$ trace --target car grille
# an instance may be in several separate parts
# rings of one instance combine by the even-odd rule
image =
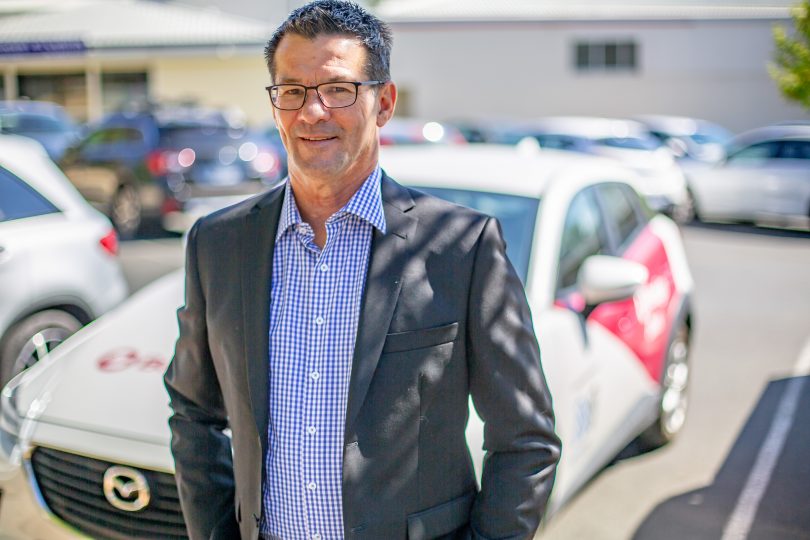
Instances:
[[[149,470],[132,467],[145,477],[149,486],[151,496],[148,505],[138,511],[127,511],[116,508],[107,501],[103,492],[103,478],[106,470],[117,464],[43,447],[36,447],[31,458],[31,464],[41,495],[51,512],[64,521],[93,538],[121,540],[140,538],[187,538],[186,532],[173,475]]]

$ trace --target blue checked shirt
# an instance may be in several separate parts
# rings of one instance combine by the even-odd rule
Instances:
[[[342,471],[345,413],[362,295],[364,288],[373,227],[386,233],[381,194],[381,171],[378,166],[347,204],[326,221],[327,239],[323,251],[316,245],[312,228],[302,220],[288,181],[275,243],[271,289],[269,341],[269,418],[266,480],[263,490],[264,511],[261,526],[261,534],[286,540],[330,540],[343,538],[342,490]]]

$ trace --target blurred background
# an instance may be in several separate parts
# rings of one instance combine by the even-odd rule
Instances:
[[[400,91],[396,117],[380,133],[383,145],[511,145],[523,152],[558,151],[596,155],[620,161],[640,177],[639,190],[652,210],[669,215],[679,224],[695,279],[696,295],[690,416],[681,438],[661,450],[646,452],[631,445],[549,524],[543,538],[745,538],[722,533],[775,416],[773,383],[810,372],[810,153],[810,4],[787,0],[380,0],[362,2],[393,28],[392,76]],[[182,234],[199,216],[279,184],[286,177],[286,153],[273,124],[263,49],[273,30],[301,0],[0,0],[0,132],[35,139],[42,148],[0,140],[0,163],[43,196],[31,212],[50,213],[89,204],[110,221],[101,222],[87,210],[75,210],[94,224],[86,239],[120,267],[94,280],[97,298],[73,305],[64,299],[80,285],[66,284],[47,302],[33,303],[34,293],[11,295],[26,271],[9,272],[3,248],[22,244],[50,255],[35,264],[53,266],[77,255],[79,248],[64,249],[67,227],[50,221],[30,236],[22,236],[22,197],[0,185],[0,338],[0,345],[16,342],[14,372],[31,364],[71,333],[162,275],[183,265]],[[810,538],[806,493],[795,495],[810,481],[809,438],[807,407],[800,408],[766,499],[773,501],[747,530],[752,538]],[[26,152],[37,165],[23,173]],[[59,312],[42,318],[43,305]],[[3,368],[3,383],[14,373]]]

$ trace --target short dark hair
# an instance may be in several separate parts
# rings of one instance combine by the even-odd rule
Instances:
[[[391,32],[388,25],[355,3],[343,0],[315,0],[291,12],[287,19],[277,28],[265,47],[265,60],[271,76],[275,82],[274,54],[283,37],[290,32],[313,40],[320,35],[349,35],[357,38],[367,49],[366,76],[373,80],[390,81],[390,54],[392,42]]]

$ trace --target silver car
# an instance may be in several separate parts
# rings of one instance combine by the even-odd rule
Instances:
[[[578,152],[616,159],[634,170],[642,178],[638,188],[653,209],[669,214],[679,222],[687,221],[691,214],[685,177],[675,160],[672,151],[651,133],[643,124],[631,120],[591,117],[550,117],[531,121],[515,126],[511,130],[511,141],[523,146],[535,145],[543,149],[552,149]]]
[[[50,159],[41,145],[32,139],[2,134],[0,138],[0,383],[4,384],[15,374],[32,364],[82,326],[120,303],[129,294],[117,257],[117,237],[109,221],[85,201]]]
[[[778,125],[756,129],[739,135],[730,142],[728,148],[728,157],[715,166],[703,171],[696,171],[690,175],[690,187],[693,193],[697,217],[709,221],[737,221],[761,223],[810,229],[810,124]]]

